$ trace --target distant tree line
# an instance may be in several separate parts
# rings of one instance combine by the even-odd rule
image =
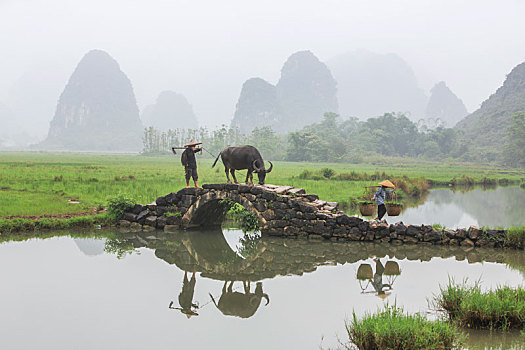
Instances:
[[[360,163],[364,157],[378,155],[400,157],[412,157],[432,160],[453,159],[464,161],[475,161],[469,150],[469,141],[460,130],[438,126],[431,128],[412,122],[403,114],[388,113],[362,122],[356,118],[341,119],[336,113],[325,113],[322,121],[305,127],[298,131],[285,134],[277,134],[269,127],[255,128],[249,135],[242,134],[238,128],[223,126],[215,130],[209,130],[205,128],[195,129],[178,129],[165,132],[150,127],[144,130],[143,154],[158,154],[171,152],[171,146],[182,146],[193,138],[202,142],[210,153],[217,154],[228,145],[250,144],[258,148],[265,159],[275,160],[329,162]],[[513,118],[513,122],[508,132],[507,144],[501,163],[516,166],[525,166],[525,113],[518,113]]]

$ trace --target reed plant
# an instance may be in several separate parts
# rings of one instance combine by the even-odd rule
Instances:
[[[347,349],[353,349],[354,346],[361,350],[376,350],[397,349],[401,350],[422,349],[460,349],[464,340],[464,336],[455,325],[449,323],[441,320],[436,320],[432,321],[419,314],[412,315],[405,313],[403,309],[396,306],[388,306],[374,314],[369,313],[359,320],[354,312],[352,321],[346,324],[347,333],[351,344],[342,344]]]
[[[513,328],[525,329],[525,289],[521,287],[514,288],[507,286],[498,287],[494,290],[482,291],[478,282],[468,286],[467,281],[458,284],[451,280],[448,285],[441,288],[440,294],[434,298],[434,304],[448,315],[449,319],[464,327],[486,329],[500,329],[505,330]]]

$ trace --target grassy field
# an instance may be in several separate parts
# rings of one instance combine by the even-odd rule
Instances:
[[[92,213],[93,208],[106,206],[108,198],[122,193],[141,203],[150,203],[160,196],[178,190],[184,186],[183,169],[177,156],[149,157],[134,155],[5,152],[0,154],[0,218],[20,216],[60,215],[78,213]],[[337,174],[385,173],[388,177],[397,176],[406,176],[412,178],[424,178],[438,184],[445,184],[466,175],[475,182],[486,180],[520,182],[525,179],[525,172],[520,170],[450,163],[437,163],[400,159],[386,159],[374,160],[367,164],[343,164],[275,162],[273,171],[267,177],[267,183],[303,187],[310,193],[317,193],[323,200],[343,202],[358,198],[363,194],[364,186],[375,184],[377,181],[351,180],[339,180]],[[211,169],[212,159],[198,158],[200,184],[207,183],[225,182],[224,168],[221,164]],[[336,174],[330,179],[303,179],[298,176],[305,170],[321,174],[322,168],[331,168]],[[245,171],[241,171],[238,177],[239,181],[244,181]]]

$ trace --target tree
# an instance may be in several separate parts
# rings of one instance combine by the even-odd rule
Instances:
[[[511,124],[507,131],[507,139],[506,146],[504,152],[504,162],[508,165],[514,166],[525,167],[525,112],[518,112],[511,117]]]

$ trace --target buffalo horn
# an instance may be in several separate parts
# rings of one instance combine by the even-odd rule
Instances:
[[[273,165],[271,161],[267,161],[270,163],[270,167],[267,171],[266,169],[266,173],[270,173],[272,171],[273,167]]]
[[[268,294],[264,293],[263,296],[264,300],[265,298],[267,302],[266,302],[265,306],[269,304],[270,301],[269,298]]]
[[[259,172],[260,170],[256,165],[256,161],[258,160],[254,160],[252,166],[256,172]]]

